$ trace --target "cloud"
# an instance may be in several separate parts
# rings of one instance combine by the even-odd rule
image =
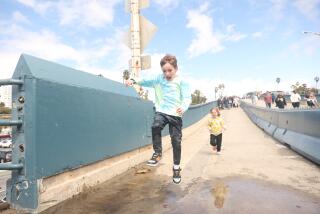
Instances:
[[[45,14],[49,8],[53,6],[56,3],[48,1],[47,2],[43,1],[33,0],[16,0],[20,3],[28,7],[30,7],[36,12],[42,15],[46,15]]]
[[[12,16],[13,16],[13,21],[17,23],[28,24],[30,24],[31,23],[26,16],[24,16],[21,12],[17,11],[15,11]]]
[[[163,9],[167,10],[170,9],[168,10],[175,8],[179,5],[179,1],[181,0],[152,0],[161,8],[159,9],[165,10]]]
[[[295,0],[293,4],[300,12],[311,20],[318,20],[320,17],[319,18],[320,12],[320,0]]]
[[[118,47],[121,43],[117,40],[118,36],[116,32],[114,38],[101,38],[97,40],[87,42],[87,44],[82,47],[76,47],[64,42],[63,39],[56,35],[56,33],[46,29],[41,29],[38,31],[31,31],[27,28],[21,27],[14,18],[6,23],[0,22],[0,54],[1,58],[0,65],[1,69],[0,78],[9,78],[12,74],[19,57],[21,53],[25,53],[56,62],[60,62],[67,63],[67,66],[75,67],[82,70],[89,69],[85,71],[92,73],[100,72],[104,71],[97,65],[107,59],[112,54],[115,58],[121,55],[121,52]],[[105,73],[108,73],[106,69]]]
[[[247,35],[245,34],[241,34],[243,33],[236,32],[235,27],[235,25],[228,25],[227,28],[227,34],[225,36],[224,40],[229,41],[237,42],[247,37]]]
[[[272,7],[271,8],[270,12],[275,19],[278,20],[282,19],[284,14],[283,15],[283,11],[287,5],[287,0],[271,0]]]
[[[252,34],[252,37],[257,38],[261,38],[263,35],[263,33],[261,32],[256,32]]]
[[[114,14],[114,6],[118,3],[123,1],[117,0],[100,1],[80,0],[73,0],[67,1],[63,0],[55,1],[46,1],[48,2],[33,0],[17,0],[22,4],[28,7],[30,7],[36,12],[43,16],[47,16],[49,14],[58,15],[60,25],[67,26],[79,26],[98,28],[104,27],[109,24],[113,22]]]
[[[296,57],[303,56],[314,56],[318,51],[319,53],[320,45],[318,36],[312,35],[306,35],[306,36],[299,40],[289,45],[289,49],[284,52],[284,55],[292,55]]]
[[[207,2],[203,4],[197,9],[193,9],[188,11],[187,16],[188,23],[187,23],[186,27],[194,30],[195,34],[195,38],[192,40],[190,45],[187,51],[190,58],[195,57],[207,53],[216,53],[221,51],[225,49],[223,42],[228,41],[237,42],[247,37],[248,36],[235,31],[235,25],[228,25],[225,30],[225,33],[221,33],[214,29],[214,24],[213,19],[208,13],[209,7],[209,3]]]
[[[267,1],[255,0],[248,0],[249,4],[254,8],[260,7],[269,8],[269,13],[274,20],[278,21],[282,19],[287,15],[289,15],[290,14],[285,14],[285,10],[289,10],[293,7],[297,9],[303,15],[311,20],[315,21],[319,20],[320,12],[320,0],[290,0],[292,1],[286,0],[271,0]]]
[[[187,18],[188,19],[187,28],[195,29],[196,37],[192,41],[188,49],[189,56],[194,57],[208,52],[215,53],[223,50],[224,48],[221,43],[221,38],[219,38],[219,35],[215,34],[213,30],[213,19],[204,13],[208,12],[207,11],[210,4],[206,3],[202,5],[197,9],[188,11]]]
[[[15,34],[11,34],[10,38],[0,40],[1,48],[2,50],[13,51],[18,50],[21,52],[25,52],[36,55],[39,55],[50,60],[60,60],[64,59],[76,61],[85,61],[89,60],[96,58],[100,58],[106,55],[112,48],[112,42],[107,40],[102,43],[100,47],[96,47],[85,49],[77,49],[69,45],[64,43],[55,33],[45,29],[41,30],[37,32],[28,31],[22,28],[20,28]]]

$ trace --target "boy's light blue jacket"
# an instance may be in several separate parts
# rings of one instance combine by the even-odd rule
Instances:
[[[175,77],[172,81],[167,81],[163,74],[159,74],[156,78],[152,79],[142,79],[137,81],[137,84],[147,87],[153,87],[155,91],[155,103],[156,111],[170,115],[175,116],[182,117],[177,112],[177,108],[182,108],[184,112],[187,110],[191,102],[191,92],[189,86],[186,82],[182,81],[179,76]]]

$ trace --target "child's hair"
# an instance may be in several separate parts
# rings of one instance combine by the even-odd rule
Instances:
[[[220,108],[211,108],[210,111],[211,114],[213,110],[216,111],[218,116],[220,116],[221,115],[219,109]]]
[[[167,54],[161,59],[160,64],[161,67],[167,63],[168,63],[174,67],[176,70],[177,68],[177,60],[175,56],[173,55]]]

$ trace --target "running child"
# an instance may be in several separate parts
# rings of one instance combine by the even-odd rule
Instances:
[[[208,128],[210,132],[210,143],[213,147],[213,150],[218,152],[216,153],[219,154],[220,154],[222,143],[222,134],[223,130],[226,130],[223,119],[220,116],[220,112],[218,108],[212,108],[210,111],[210,115],[211,113],[208,123]]]

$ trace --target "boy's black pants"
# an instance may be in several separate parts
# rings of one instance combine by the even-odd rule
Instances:
[[[181,156],[181,151],[182,129],[182,118],[180,117],[173,116],[158,112],[155,113],[154,121],[152,127],[152,132],[153,148],[156,153],[161,154],[162,154],[162,139],[161,132],[164,127],[168,124],[169,124],[169,132],[170,134],[173,151],[173,156],[174,164],[178,165],[180,164]]]
[[[219,152],[221,151],[222,137],[222,133],[216,136],[212,134],[210,136],[210,144],[213,146],[217,146],[217,151]]]

